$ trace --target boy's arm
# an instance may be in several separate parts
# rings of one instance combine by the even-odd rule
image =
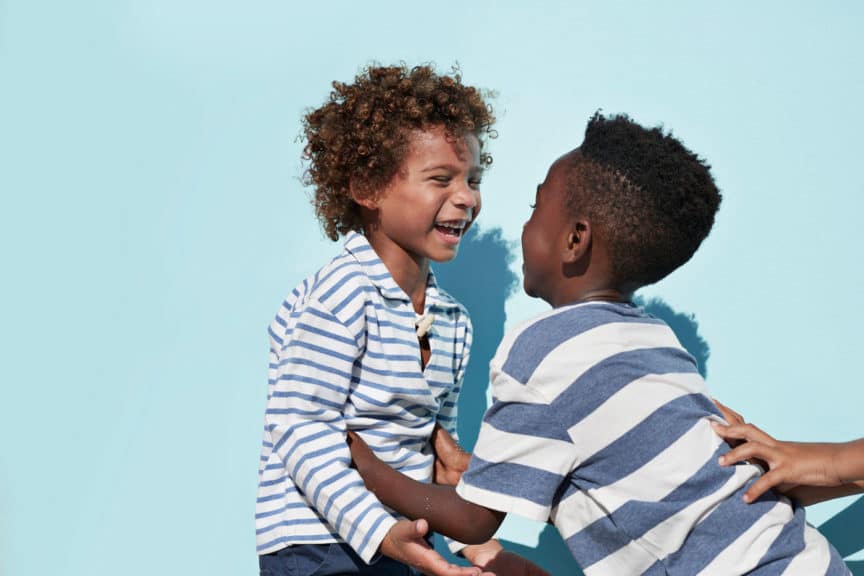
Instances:
[[[462,500],[451,486],[420,483],[394,470],[377,458],[359,436],[349,432],[350,451],[355,464],[368,489],[376,494],[383,503],[410,518],[423,518],[427,520],[432,530],[468,544],[479,544],[487,542],[494,534],[506,514]]]

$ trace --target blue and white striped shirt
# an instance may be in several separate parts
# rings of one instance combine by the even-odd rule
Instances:
[[[456,490],[465,499],[496,510],[515,513],[541,521],[552,520],[587,576],[644,574],[707,575],[759,574],[848,575],[841,558],[820,533],[805,523],[803,508],[794,508],[787,499],[770,493],[748,506],[741,495],[759,474],[758,468],[746,464],[725,468],[716,461],[729,448],[710,428],[710,419],[720,419],[694,363],[667,325],[631,306],[597,302],[558,308],[530,322],[505,337],[490,365],[495,404],[486,413],[470,465]]]
[[[423,370],[411,300],[397,284],[363,235],[352,233],[347,236],[343,253],[301,284],[287,297],[270,328],[270,358],[268,393],[256,512],[257,553],[269,553],[290,545],[345,541],[368,563],[396,519],[365,486],[351,465],[345,429],[357,431],[381,459],[409,477],[426,482],[431,481],[433,458],[428,442],[436,421],[455,436],[457,400],[470,349],[471,325],[465,309],[438,287],[430,271],[426,289],[425,312],[435,315],[429,334],[431,357]]]

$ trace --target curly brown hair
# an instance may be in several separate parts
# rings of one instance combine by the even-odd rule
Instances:
[[[471,133],[479,139],[482,165],[492,164],[492,156],[482,151],[486,138],[495,138],[493,111],[478,88],[462,85],[458,67],[449,75],[438,75],[430,64],[411,68],[401,66],[369,66],[356,76],[353,85],[335,81],[328,101],[322,106],[307,113],[303,122],[306,144],[303,157],[307,164],[303,183],[313,186],[316,214],[328,237],[333,240],[352,230],[362,231],[359,207],[352,199],[351,186],[358,195],[373,198],[386,186],[398,171],[408,151],[412,131],[442,125],[449,137],[458,138]]]

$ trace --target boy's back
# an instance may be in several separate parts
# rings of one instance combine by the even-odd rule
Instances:
[[[709,420],[720,417],[690,356],[683,350],[669,327],[630,305],[605,302],[590,302],[555,309],[515,331],[504,339],[490,367],[495,403],[486,416],[471,466],[457,491],[467,499],[497,510],[509,510],[543,521],[551,518],[586,574],[734,574],[750,572],[756,574],[847,574],[841,559],[820,534],[804,521],[803,509],[794,509],[787,499],[771,494],[748,506],[740,497],[759,471],[752,465],[721,468],[716,459],[729,448],[712,430]]]

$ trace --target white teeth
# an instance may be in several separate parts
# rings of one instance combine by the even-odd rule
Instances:
[[[462,230],[465,226],[465,222],[454,223],[450,222],[443,222],[437,224],[438,226],[455,230]]]

